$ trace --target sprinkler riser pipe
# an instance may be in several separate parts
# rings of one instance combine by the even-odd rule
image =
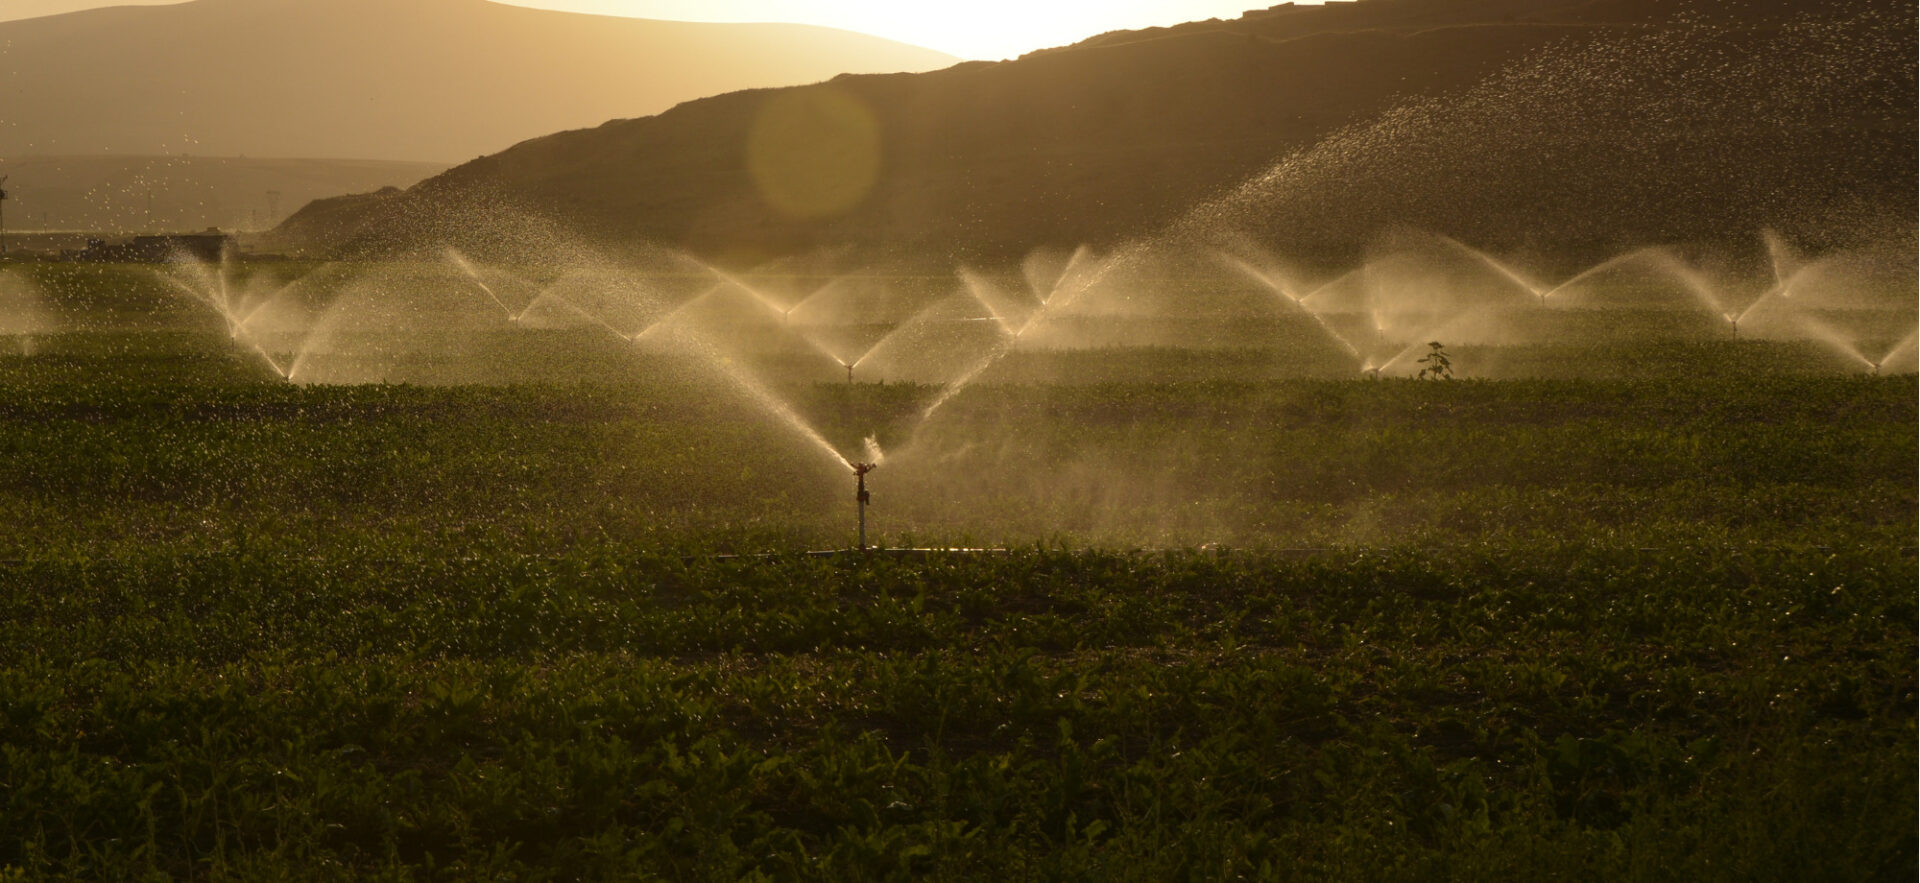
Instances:
[[[862,552],[867,551],[866,530],[866,509],[870,502],[870,495],[865,484],[865,475],[876,468],[877,464],[857,464],[852,464],[857,481],[856,499],[858,518],[858,532],[857,549]]]

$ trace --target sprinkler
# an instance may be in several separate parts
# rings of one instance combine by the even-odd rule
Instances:
[[[847,373],[847,382],[851,385],[854,381],[854,365],[850,363],[843,363]]]
[[[878,466],[874,463],[857,463],[851,464],[857,479],[857,491],[856,498],[858,509],[858,550],[864,553],[867,549],[866,538],[866,523],[865,512],[870,500],[870,496],[865,484],[865,476]]]

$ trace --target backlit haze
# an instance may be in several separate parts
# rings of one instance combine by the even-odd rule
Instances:
[[[991,60],[1014,57],[1033,50],[1069,44],[1108,31],[1152,27],[1210,18],[1235,18],[1248,8],[1268,6],[1267,0],[1075,0],[1071,2],[1028,2],[1024,0],[982,0],[935,2],[899,2],[892,0],[544,0],[520,0],[512,5],[585,13],[671,20],[715,22],[783,22],[821,25],[880,36],[972,59]],[[7,0],[0,2],[0,21],[114,5],[166,5],[174,0]]]

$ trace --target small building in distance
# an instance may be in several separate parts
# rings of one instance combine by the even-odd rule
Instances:
[[[81,261],[127,263],[159,263],[182,260],[219,261],[223,255],[236,248],[236,238],[213,227],[201,233],[136,236],[129,240],[111,243],[98,239],[89,239],[83,250],[64,253],[69,259]]]

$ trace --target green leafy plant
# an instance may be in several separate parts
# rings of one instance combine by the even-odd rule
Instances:
[[[1422,367],[1416,376],[1420,379],[1449,380],[1453,379],[1450,357],[1439,340],[1428,343],[1429,352],[1417,361]]]

